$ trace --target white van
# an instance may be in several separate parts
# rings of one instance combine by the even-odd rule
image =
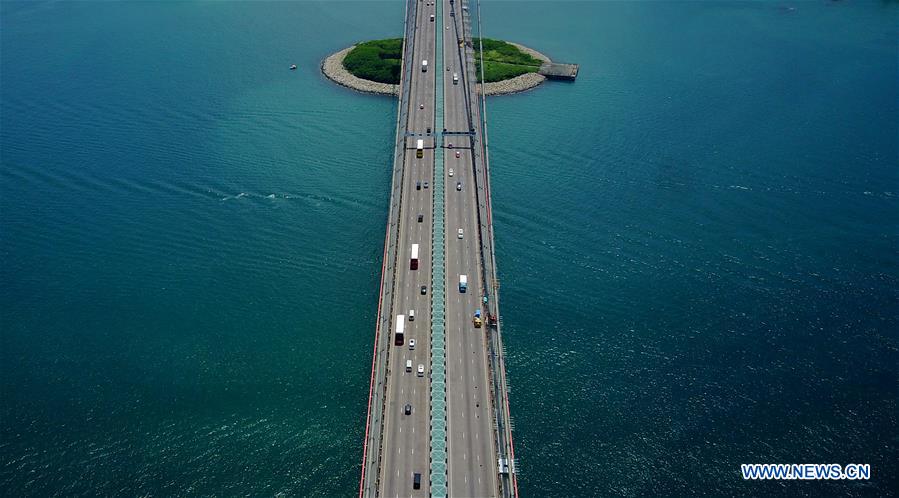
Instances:
[[[458,75],[457,73],[453,73],[453,84],[456,85],[458,84]]]
[[[461,228],[459,228],[457,234],[458,232],[458,239],[463,239],[464,235],[464,230]]]
[[[414,310],[409,310],[409,315],[408,313],[409,321],[414,321],[415,319],[415,314]]]
[[[405,368],[406,372],[411,373],[412,371],[412,360],[407,360],[406,362],[406,366]]]
[[[430,14],[430,22],[434,22],[435,20],[435,16],[434,14]]]
[[[417,376],[419,377],[423,377],[424,375],[424,366],[423,364],[419,364],[417,370]]]

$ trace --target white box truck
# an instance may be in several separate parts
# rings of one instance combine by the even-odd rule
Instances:
[[[400,314],[396,316],[395,327],[395,345],[400,346],[404,345],[405,315]]]

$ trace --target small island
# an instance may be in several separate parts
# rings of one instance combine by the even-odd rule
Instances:
[[[361,92],[389,95],[397,95],[402,67],[403,38],[392,38],[362,42],[331,55],[323,61],[321,68],[325,76],[339,84]],[[473,38],[479,93],[481,89],[480,47],[483,42],[485,91],[487,95],[498,95],[516,93],[531,89],[543,83],[547,78],[543,73],[555,66],[547,56],[520,44],[486,38],[482,40]]]

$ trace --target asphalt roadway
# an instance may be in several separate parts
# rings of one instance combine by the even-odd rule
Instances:
[[[482,316],[486,319],[481,301],[484,291],[481,263],[481,247],[478,229],[478,206],[472,149],[476,143],[471,136],[447,136],[445,141],[454,145],[453,149],[445,149],[445,170],[454,169],[454,177],[447,182],[446,207],[447,246],[446,251],[447,298],[446,329],[448,440],[448,492],[450,496],[480,497],[495,496],[498,490],[491,401],[487,359],[486,324],[481,328],[474,328],[473,319],[476,308],[482,310]],[[476,99],[474,91],[474,75],[466,75],[466,66],[461,58],[459,42],[463,37],[461,5],[443,0],[445,19],[443,48],[445,65],[444,78],[445,109],[444,118],[447,131],[467,132],[478,127],[470,118],[470,101]],[[459,274],[467,275],[469,289],[465,294],[459,291]],[[463,229],[463,239],[458,239],[458,228]],[[458,74],[458,83],[454,85],[453,74]],[[457,182],[462,184],[462,190],[457,192]]]
[[[443,25],[429,21],[437,7],[428,1],[418,1],[411,60],[413,64],[406,132],[414,135],[408,137],[402,181],[393,301],[390,315],[389,348],[379,487],[379,496],[429,496],[429,435],[431,272],[432,191],[435,155],[433,147],[444,147],[446,281],[437,283],[446,286],[446,339],[448,492],[450,496],[489,497],[498,494],[494,425],[488,376],[486,328],[475,328],[472,321],[475,310],[481,308],[483,288],[472,136],[456,135],[439,136],[440,130],[467,132],[478,124],[470,121],[471,100],[475,98],[473,84],[460,57],[459,40],[462,36],[461,13],[447,0],[442,0]],[[435,125],[435,77],[444,78],[444,123]],[[393,345],[397,315],[405,315],[405,340],[402,346]],[[443,36],[443,71],[436,75],[434,62],[437,36]],[[420,245],[419,269],[410,270],[411,246]],[[416,158],[415,141],[420,138],[425,140],[424,158]],[[459,291],[459,275],[468,275],[468,292]],[[421,473],[421,489],[413,489],[413,473]],[[429,60],[428,72],[421,71],[421,60]],[[417,376],[418,364],[424,365],[425,376]],[[405,371],[406,360],[412,360],[412,372]],[[415,321],[408,321],[409,310],[415,310]],[[413,407],[410,416],[404,413],[406,403]],[[415,350],[409,349],[409,339],[415,339]],[[421,295],[420,286],[426,285],[429,293]],[[458,74],[458,84],[454,84],[453,73]],[[427,137],[428,126],[435,133]]]
[[[389,331],[391,352],[388,358],[386,399],[384,418],[379,496],[429,496],[429,406],[430,338],[431,240],[433,199],[430,188],[424,188],[424,182],[433,183],[435,137],[424,136],[428,127],[434,127],[435,83],[433,70],[421,72],[421,60],[433,61],[436,44],[436,23],[428,21],[435,8],[419,1],[415,22],[410,95],[406,131],[416,135],[407,139],[405,163],[402,180],[396,272],[394,286],[395,290]],[[405,315],[405,340],[402,346],[393,345],[397,315]],[[420,260],[418,270],[410,270],[411,246],[419,243]],[[416,158],[415,142],[420,138],[426,142],[423,158]],[[421,488],[413,491],[413,473],[421,473]],[[423,377],[417,377],[418,364],[423,364],[427,374]],[[412,360],[412,373],[405,370],[406,360]],[[413,406],[411,416],[404,413],[405,404]],[[409,310],[415,310],[415,321],[408,321]],[[409,349],[410,338],[417,342],[414,350]],[[428,294],[422,295],[419,288],[427,285]],[[424,217],[422,222],[417,221],[419,213]],[[415,189],[419,181],[422,189]]]

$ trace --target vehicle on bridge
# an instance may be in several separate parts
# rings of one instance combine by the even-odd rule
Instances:
[[[405,315],[397,315],[395,323],[395,345],[400,346],[404,344]]]
[[[410,270],[417,270],[419,265],[419,244],[412,244],[410,266]]]
[[[426,72],[428,67],[428,62],[427,60],[423,60],[422,63],[422,72]]]
[[[474,315],[473,319],[473,323],[476,328],[481,328],[483,323],[481,316],[481,310],[477,309]]]
[[[422,158],[423,156],[424,143],[423,139],[419,139],[417,140],[416,149],[416,157],[418,158]]]
[[[458,75],[458,73],[453,73],[453,84],[456,85],[457,85],[459,80]]]
[[[465,293],[467,290],[467,275],[462,274],[459,278],[459,289],[460,293]]]

